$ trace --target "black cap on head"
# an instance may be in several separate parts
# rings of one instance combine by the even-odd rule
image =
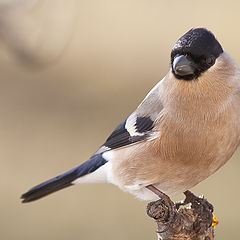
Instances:
[[[206,29],[202,28],[195,28],[197,29],[192,29],[182,36],[176,43],[173,48],[171,53],[171,57],[172,69],[175,76],[180,79],[189,80],[195,79],[200,76],[201,73],[205,71],[214,64],[216,59],[223,51],[223,50],[220,44],[216,39],[212,33]],[[192,71],[182,71],[181,64],[174,62],[177,56],[185,56],[184,63],[186,67],[186,61],[189,61],[189,65],[187,69],[189,70],[189,66],[191,66]],[[176,70],[175,66],[177,66],[180,71]]]

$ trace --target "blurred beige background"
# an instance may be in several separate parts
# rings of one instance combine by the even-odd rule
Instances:
[[[81,185],[69,188],[36,202],[24,205],[20,203],[20,195],[31,187],[71,168],[86,160],[103,142],[116,125],[132,112],[147,93],[168,71],[170,50],[177,39],[192,27],[206,27],[213,31],[226,51],[230,52],[240,65],[239,1],[205,1],[115,0],[46,1],[28,0],[0,0],[0,162],[1,166],[0,175],[1,202],[0,207],[0,240],[7,240],[99,239],[131,240],[157,239],[155,232],[156,228],[155,223],[145,215],[146,202],[142,202],[113,186],[105,184]],[[216,229],[216,240],[239,239],[239,208],[240,156],[237,152],[229,163],[208,179],[193,189],[196,194],[204,194],[215,207],[215,213],[220,222]]]

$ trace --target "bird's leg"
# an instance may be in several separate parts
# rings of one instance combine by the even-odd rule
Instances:
[[[149,185],[145,187],[154,193],[159,196],[164,203],[168,208],[168,215],[169,213],[168,221],[169,225],[171,224],[174,218],[176,211],[174,202],[164,193],[162,192],[154,186],[153,185]],[[163,230],[165,231],[168,229]]]
[[[153,185],[149,185],[145,187],[147,188],[153,192],[161,198],[169,209],[170,214],[174,212],[175,208],[174,202],[164,193],[154,186]]]

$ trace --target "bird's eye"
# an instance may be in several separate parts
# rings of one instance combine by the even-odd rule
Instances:
[[[212,55],[206,59],[206,61],[207,65],[212,66],[215,62],[215,57]]]

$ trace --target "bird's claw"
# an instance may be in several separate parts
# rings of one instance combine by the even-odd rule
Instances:
[[[152,203],[149,203],[147,207],[147,212],[149,216],[154,218],[156,220],[163,219],[165,223],[164,226],[165,226],[163,230],[157,232],[160,233],[167,231],[172,223],[173,223],[176,212],[175,204],[174,203],[166,194],[162,192],[158,189],[152,185],[150,185],[146,187],[160,197],[159,198],[161,199],[159,201],[159,205],[161,205],[161,210],[159,211],[153,211],[156,209],[151,209],[151,208],[153,205]],[[156,201],[155,203],[154,201],[154,206],[155,206]],[[165,208],[166,206],[167,208],[167,209]]]

